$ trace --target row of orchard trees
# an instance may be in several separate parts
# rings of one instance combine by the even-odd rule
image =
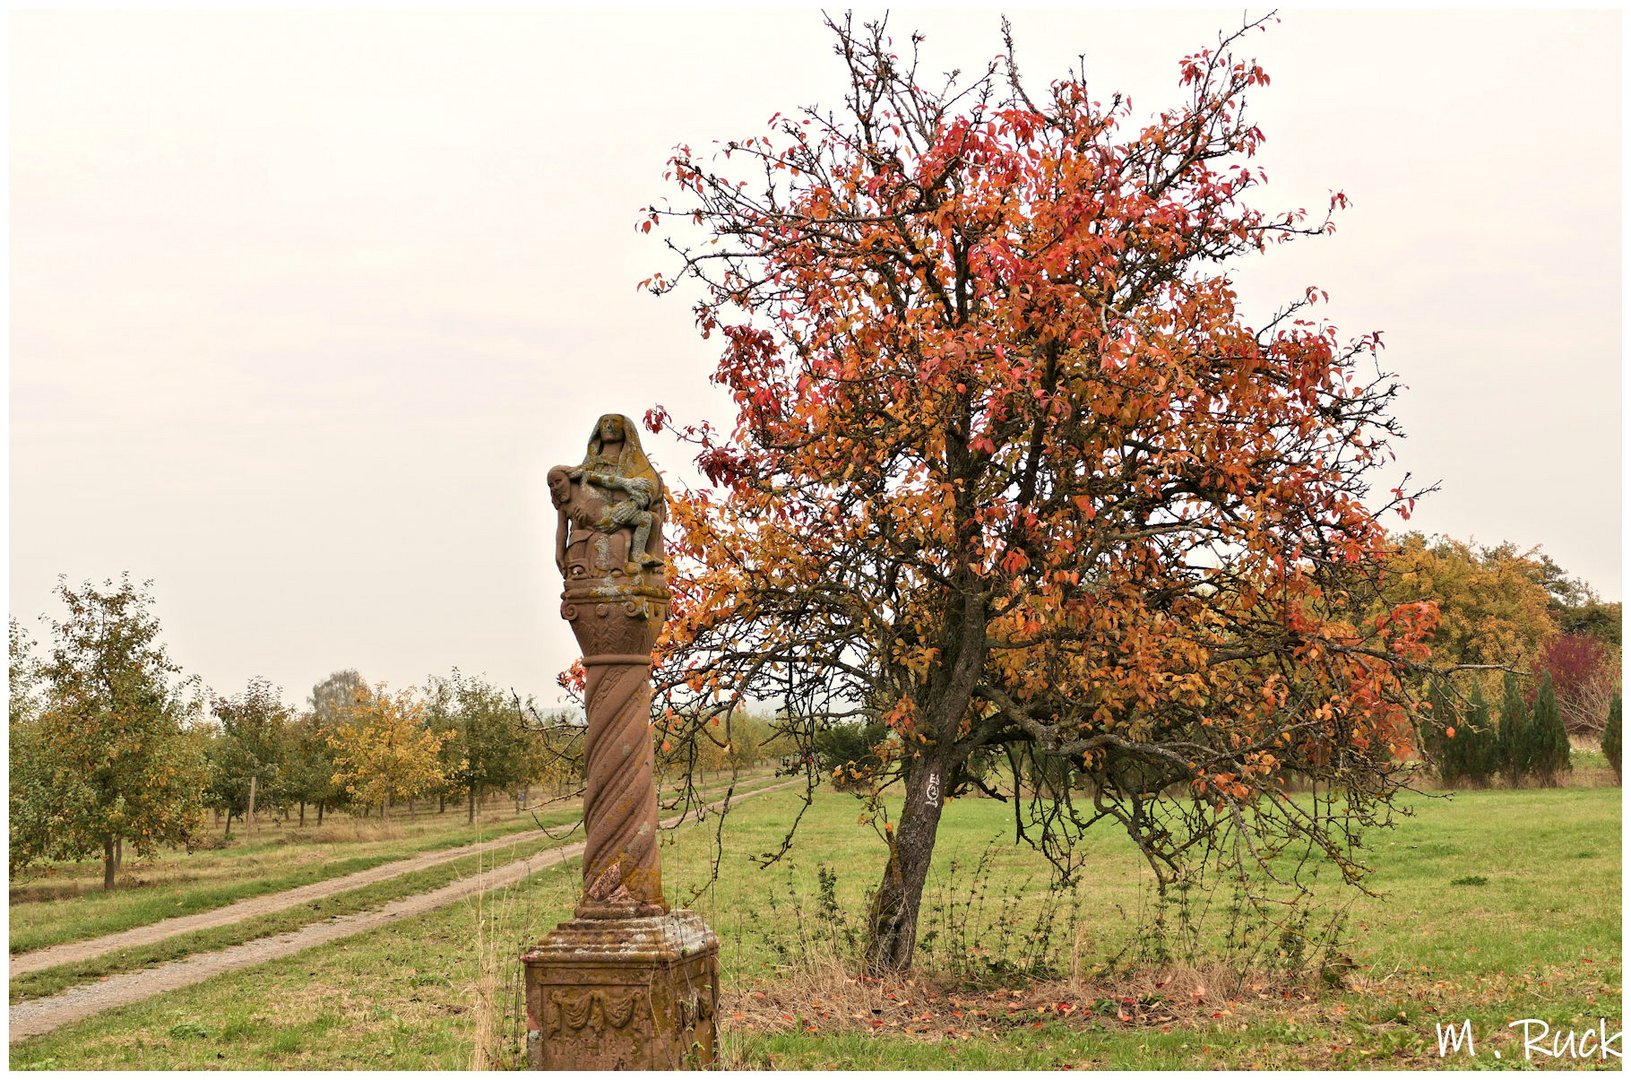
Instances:
[[[557,744],[572,731],[536,722],[536,709],[478,678],[463,676],[456,668],[449,677],[430,677],[423,693],[412,687],[393,692],[384,684],[370,685],[353,670],[338,671],[313,688],[308,710],[298,714],[282,701],[280,689],[257,677],[239,696],[211,698],[208,710],[218,726],[207,729],[209,770],[208,802],[230,820],[266,810],[297,808],[302,825],[309,805],[316,808],[319,824],[327,807],[346,806],[387,817],[393,805],[424,796],[463,799],[472,822],[481,797],[552,776],[568,765]]]
[[[57,585],[67,617],[49,622],[51,643],[44,658],[15,618],[9,626],[10,866],[13,873],[41,860],[102,857],[105,887],[112,888],[127,845],[144,857],[163,845],[191,843],[211,809],[231,820],[261,813],[316,810],[317,820],[334,807],[387,816],[393,804],[421,797],[464,800],[471,820],[483,796],[540,781],[571,782],[572,756],[563,752],[581,730],[562,716],[545,721],[529,703],[460,671],[429,679],[424,693],[368,684],[354,671],[340,671],[314,686],[307,710],[297,711],[282,700],[281,689],[258,677],[237,695],[209,694],[194,676],[185,678],[163,648],[148,586],[124,578],[101,587]]]

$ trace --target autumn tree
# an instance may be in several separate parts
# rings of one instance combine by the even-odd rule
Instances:
[[[307,701],[308,707],[295,721],[286,776],[290,798],[298,802],[303,825],[307,803],[317,806],[317,820],[320,825],[327,810],[343,805],[350,797],[343,784],[334,780],[338,768],[332,737],[348,718],[359,695],[368,691],[368,684],[355,669],[343,669],[332,673],[313,687]]]
[[[1621,682],[1621,659],[1619,646],[1609,645],[1595,635],[1580,633],[1565,633],[1553,639],[1541,652],[1537,666],[1550,677],[1554,685],[1560,712],[1568,732],[1584,735],[1599,735],[1607,718],[1609,705]]]
[[[1546,584],[1555,565],[1537,552],[1522,552],[1509,543],[1483,547],[1460,539],[1410,532],[1398,537],[1398,549],[1388,560],[1383,602],[1432,601],[1439,609],[1439,620],[1429,639],[1437,668],[1482,667],[1495,672],[1484,680],[1486,691],[1500,686],[1499,669],[1531,672],[1540,661],[1544,648],[1558,633],[1553,600]]]
[[[48,829],[37,857],[74,859],[100,854],[104,864],[103,888],[112,889],[126,841],[143,857],[162,844],[185,842],[200,823],[207,772],[199,744],[184,728],[200,711],[194,680],[176,680],[179,671],[158,639],[161,626],[151,610],[150,582],[137,586],[127,576],[98,588],[88,583],[76,589],[60,578],[56,592],[68,611],[63,621],[50,621],[53,645],[41,669],[48,692],[33,735],[32,766],[39,769],[37,788]]]
[[[1355,830],[1386,812],[1413,738],[1406,673],[1433,621],[1431,603],[1409,603],[1366,616],[1387,541],[1377,513],[1409,504],[1402,486],[1369,502],[1373,471],[1387,460],[1395,382],[1377,367],[1375,335],[1346,340],[1310,310],[1324,297],[1314,288],[1254,322],[1240,308],[1228,266],[1298,236],[1327,232],[1341,193],[1317,213],[1261,211],[1261,140],[1246,103],[1269,77],[1234,50],[1257,22],[1178,63],[1178,103],[1139,123],[1122,97],[1096,98],[1079,70],[1034,93],[1021,79],[1011,44],[972,79],[933,80],[920,68],[917,37],[897,48],[882,23],[861,26],[830,21],[849,83],[841,107],[804,109],[706,156],[681,146],[669,165],[674,201],[651,207],[641,227],[663,231],[680,264],[647,287],[698,289],[697,325],[723,349],[713,380],[730,393],[738,415],[729,430],[680,423],[654,408],[646,422],[692,441],[709,487],[672,498],[677,599],[658,652],[656,718],[672,738],[699,736],[746,701],[779,701],[778,723],[806,746],[825,724],[880,723],[892,734],[866,784],[888,857],[869,917],[868,966],[881,972],[911,965],[920,899],[946,800],[978,785],[1017,802],[1016,827],[1067,875],[1081,868],[1080,834],[1099,821],[1124,827],[1164,884],[1209,858],[1256,882],[1283,871],[1277,852],[1328,857],[1356,881]],[[998,784],[973,767],[1002,748],[1012,777]],[[1317,786],[1319,800],[1293,800],[1282,783],[1291,772]]]
[[[290,725],[286,756],[283,764],[282,785],[288,800],[298,805],[299,825],[305,825],[308,804],[317,808],[317,823],[321,824],[327,810],[344,802],[346,797],[343,786],[335,783],[334,777],[337,767],[334,748],[330,740],[338,725],[324,725],[315,713],[308,711],[297,714]]]
[[[378,807],[383,821],[392,802],[430,791],[445,782],[438,751],[449,736],[429,730],[425,722],[425,705],[412,686],[392,695],[384,683],[358,692],[329,741],[335,750],[336,771],[333,780],[364,806]]]

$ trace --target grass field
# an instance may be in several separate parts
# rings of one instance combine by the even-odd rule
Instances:
[[[882,866],[882,847],[856,821],[860,805],[846,796],[823,792],[806,818],[792,864],[759,871],[746,854],[774,849],[798,802],[790,790],[743,803],[727,820],[720,880],[691,902],[721,937],[723,1064],[739,1068],[968,1068],[1440,1067],[1434,1024],[1471,1020],[1480,1057],[1452,1059],[1458,1067],[1522,1065],[1520,1039],[1506,1024],[1529,1016],[1569,1029],[1620,1024],[1620,790],[1560,788],[1411,798],[1415,815],[1371,840],[1379,898],[1356,898],[1346,905],[1335,988],[1291,962],[1277,931],[1254,961],[1228,947],[1231,898],[1224,892],[1190,897],[1198,953],[1181,931],[1182,914],[1168,907],[1164,936],[1151,935],[1154,899],[1135,853],[1109,832],[1091,837],[1089,873],[1076,895],[1051,892],[1040,857],[1011,843],[1003,804],[967,799],[948,806],[925,904],[919,968],[909,980],[882,983],[846,975],[847,931]],[[445,1069],[520,1064],[518,953],[568,914],[581,872],[573,862],[518,885],[338,943],[107,1013],[12,1048],[17,1068]],[[678,903],[705,882],[714,822],[680,829],[664,852],[668,895]],[[1316,946],[1332,907],[1302,927]],[[1535,1061],[1543,1067],[1591,1064]]]

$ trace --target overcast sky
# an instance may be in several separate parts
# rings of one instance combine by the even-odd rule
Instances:
[[[459,667],[553,703],[554,677],[577,653],[559,613],[545,470],[579,460],[595,417],[665,404],[678,421],[725,417],[724,398],[707,384],[716,346],[697,337],[685,300],[641,294],[634,283],[672,265],[656,239],[637,234],[638,208],[667,193],[660,175],[672,146],[756,134],[774,111],[840,100],[841,72],[816,9],[461,14],[48,11],[11,13],[10,608],[41,636],[56,579],[151,578],[172,658],[225,694],[264,674],[297,703],[329,672],[348,666],[398,687]],[[1620,599],[1621,26],[1619,13],[1290,13],[1249,45],[1274,80],[1254,101],[1274,203],[1321,208],[1334,188],[1354,200],[1335,237],[1283,247],[1241,275],[1248,299],[1264,307],[1316,283],[1332,294],[1327,314],[1344,332],[1383,331],[1386,360],[1407,382],[1397,471],[1442,484],[1409,525],[1478,541],[1538,545],[1610,599]],[[1156,15],[1010,8],[1022,70],[1040,86],[1085,53],[1093,91],[1130,93],[1139,116],[1177,101],[1177,60],[1239,21],[1239,8]],[[895,12],[897,40],[923,29],[927,67],[976,69],[1000,47],[997,8]],[[649,436],[647,450],[675,484],[696,481],[682,446]]]

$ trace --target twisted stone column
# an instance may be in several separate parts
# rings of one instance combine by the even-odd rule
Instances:
[[[584,893],[576,913],[581,917],[647,915],[666,913],[656,832],[658,822],[650,714],[649,654],[584,656],[588,726],[586,754]]]

